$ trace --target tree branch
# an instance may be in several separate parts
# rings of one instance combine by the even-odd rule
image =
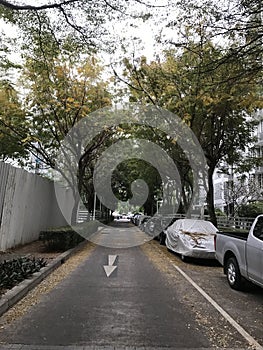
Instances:
[[[60,9],[62,5],[63,6],[69,5],[76,2],[79,2],[79,0],[69,0],[63,1],[59,3],[55,3],[37,6],[29,5],[22,5],[14,4],[8,1],[4,0],[0,0],[0,5],[13,10],[24,10],[22,11],[29,10],[38,10],[36,11],[42,10],[56,8]]]

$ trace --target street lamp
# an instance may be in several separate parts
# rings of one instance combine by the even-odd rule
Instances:
[[[159,214],[159,209],[162,202],[163,204],[163,200],[157,200],[157,214]]]
[[[94,198],[93,213],[93,220],[95,220],[96,208],[96,192],[94,192]]]

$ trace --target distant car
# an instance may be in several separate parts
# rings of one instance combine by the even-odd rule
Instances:
[[[218,230],[211,222],[203,220],[195,219],[179,219],[165,230],[166,236],[166,245],[168,249],[174,252],[180,254],[183,261],[187,257],[199,258],[208,259],[215,259],[214,238]]]
[[[142,215],[139,218],[138,227],[139,225],[140,230],[144,231],[145,233],[147,223],[150,219],[151,218],[150,216]]]
[[[114,220],[118,222],[130,222],[130,219],[127,214],[120,214],[116,216]]]
[[[131,219],[132,223],[137,226],[139,225],[139,221],[141,216],[143,216],[143,214],[141,213],[135,213]]]
[[[154,217],[156,216],[152,217],[146,222],[145,227],[145,232],[151,236],[153,236],[154,238],[156,230],[159,223],[160,219],[159,217]]]

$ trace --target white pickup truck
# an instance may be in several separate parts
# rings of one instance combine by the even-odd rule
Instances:
[[[248,280],[262,287],[263,287],[263,215],[259,215],[255,220],[252,225],[249,233],[225,232],[217,232],[215,239],[215,244],[216,258],[224,268],[224,272],[227,276],[228,282],[231,288],[239,290],[242,289],[244,279]]]

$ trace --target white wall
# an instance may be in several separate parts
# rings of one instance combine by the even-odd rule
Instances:
[[[66,217],[66,220],[58,207],[53,182],[38,175],[30,173],[22,169],[17,169],[6,163],[0,162],[0,251],[4,251],[9,248],[36,240],[39,236],[40,231],[47,228],[67,225],[67,219],[70,223],[71,212],[73,205],[73,198],[70,190],[61,187],[59,195],[63,198],[63,212]]]

